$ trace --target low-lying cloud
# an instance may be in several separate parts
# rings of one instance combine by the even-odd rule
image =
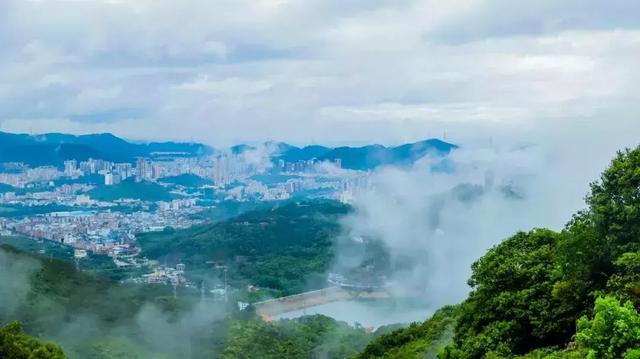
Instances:
[[[397,268],[387,274],[387,288],[395,297],[421,297],[432,309],[462,301],[469,291],[466,282],[471,273],[470,265],[494,245],[519,231],[527,231],[537,227],[550,227],[557,230],[570,218],[571,213],[581,206],[582,195],[575,191],[565,191],[560,181],[571,181],[576,168],[567,163],[559,163],[553,153],[540,146],[500,147],[464,147],[454,152],[448,159],[447,170],[432,170],[441,159],[425,158],[409,168],[385,168],[377,171],[370,177],[370,189],[356,195],[353,213],[343,220],[343,229],[346,237],[379,239],[383,242],[390,254],[391,268]],[[354,259],[338,253],[336,267],[353,266]],[[584,187],[579,190],[583,193],[588,189]]]

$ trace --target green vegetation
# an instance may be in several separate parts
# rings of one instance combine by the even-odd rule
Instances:
[[[166,177],[160,178],[158,182],[171,184],[178,185],[186,187],[200,187],[213,184],[212,181],[193,174],[182,174],[184,175]]]
[[[560,233],[545,229],[538,229],[519,233],[499,244],[472,265],[473,273],[469,281],[472,291],[457,311],[452,338],[449,344],[439,344],[438,357],[442,359],[483,358],[640,358],[640,239],[640,148],[619,152],[600,180],[591,185],[591,192],[587,197],[588,208],[577,214]],[[359,357],[412,358],[425,356],[425,351],[412,348],[429,348],[435,337],[429,333],[421,333],[414,326],[374,340]],[[437,314],[422,325],[427,326],[442,314]]]
[[[12,186],[4,183],[0,183],[0,193],[14,192],[17,190]]]
[[[456,316],[459,310],[456,306],[448,306],[439,310],[429,319],[422,323],[414,323],[407,327],[380,336],[369,343],[364,351],[355,356],[354,359],[397,358],[434,357],[440,346],[450,340],[456,320]]]
[[[186,263],[188,271],[205,270],[212,267],[212,263],[228,265],[230,279],[275,290],[280,294],[291,294],[313,287],[323,286],[325,273],[332,257],[331,251],[334,239],[339,233],[339,224],[337,219],[347,213],[348,207],[337,202],[321,201],[314,202],[289,203],[282,206],[246,213],[226,221],[209,225],[199,226],[180,231],[169,230],[164,232],[138,235],[137,239],[143,250],[142,254],[150,258],[173,263]]]
[[[192,157],[210,154],[212,149],[204,145],[192,143],[179,143],[171,142],[142,144],[130,143],[111,134],[93,134],[77,136],[57,133],[51,133],[33,136],[24,134],[16,134],[0,132],[0,162],[23,162],[31,166],[39,166],[50,165],[62,167],[64,160],[72,159],[83,161],[90,158],[121,162],[135,162],[136,157],[145,157],[152,156],[159,152],[182,152],[187,157]]]
[[[70,263],[74,263],[74,250],[72,247],[50,241],[40,240],[36,240],[22,236],[0,236],[0,245],[3,244],[11,246],[25,252],[32,253],[40,253],[42,256],[63,261]],[[112,280],[117,281],[127,278],[131,275],[131,269],[118,268],[110,257],[93,253],[88,253],[87,257],[81,260],[81,267],[84,273],[89,273],[104,277],[108,277]]]
[[[212,207],[204,210],[190,216],[195,219],[200,219],[210,223],[214,223],[230,219],[232,218],[248,212],[260,210],[272,209],[283,204],[285,202],[265,201],[257,201],[259,202],[251,201],[224,201],[216,204]]]
[[[640,358],[640,316],[630,301],[622,305],[613,297],[604,297],[596,300],[593,319],[589,320],[586,316],[581,318],[578,322],[578,332],[576,336],[576,340],[580,346],[586,350],[589,358]]]
[[[77,271],[71,264],[52,259],[26,254],[4,244],[0,248],[0,280],[4,285],[0,289],[0,324],[19,320],[27,333],[52,340],[60,344],[70,358],[147,358],[178,357],[187,352],[187,348],[192,348],[194,358],[209,357],[212,351],[222,350],[213,346],[212,341],[224,335],[222,314],[211,315],[225,308],[202,306],[196,296],[172,298],[170,286],[120,286],[107,279]],[[191,320],[192,315],[205,322],[206,326],[193,329],[184,323]],[[164,338],[164,340],[152,340],[155,336]]]
[[[259,181],[259,182],[263,183],[268,186],[274,185],[280,183],[285,182],[290,179],[298,179],[303,177],[296,175],[273,174],[260,174],[258,175],[251,176],[251,180]]]
[[[361,328],[355,328],[327,317],[316,315],[293,320],[283,320],[276,322],[248,321],[232,323],[229,342],[221,357],[227,359],[240,358],[262,358],[266,359],[295,358],[347,358],[365,347],[371,336]]]
[[[455,338],[463,357],[478,358],[487,354],[486,343],[496,342],[495,348],[489,348],[493,352],[502,356],[513,354],[524,354],[536,348],[565,345],[569,340],[575,329],[576,314],[573,308],[565,306],[561,300],[554,297],[552,292],[554,284],[552,276],[555,265],[554,254],[559,235],[549,230],[535,230],[528,233],[519,233],[490,250],[487,254],[472,266],[473,274],[469,282],[474,289],[467,300],[463,303]]]
[[[170,193],[168,189],[156,183],[143,181],[137,182],[132,177],[116,185],[108,186],[100,186],[95,188],[89,192],[89,195],[92,199],[100,201],[113,201],[121,199],[134,199],[153,202],[158,201],[168,201],[176,198],[174,195]]]
[[[377,333],[369,333],[360,327],[353,327],[324,316],[315,316],[275,322],[263,322],[251,311],[236,313],[234,301],[226,310],[221,302],[200,302],[196,297],[168,297],[164,286],[139,288],[116,285],[109,281],[76,271],[68,264],[59,261],[26,254],[6,245],[0,248],[0,278],[10,286],[0,288],[0,323],[12,323],[0,331],[0,358],[65,358],[60,348],[51,344],[43,344],[22,334],[21,326],[13,321],[20,320],[28,333],[60,343],[70,358],[94,358],[105,359],[128,358],[210,358],[214,357],[233,358],[306,358],[310,357],[345,358],[362,350]],[[31,356],[11,356],[16,350],[29,351]]]
[[[539,229],[518,233],[492,248],[472,266],[471,293],[463,303],[437,311],[431,319],[387,334],[368,334],[363,330],[320,316],[273,322],[261,322],[249,311],[202,325],[185,335],[187,347],[166,340],[151,345],[146,333],[141,334],[138,321],[146,311],[148,318],[163,317],[170,323],[179,323],[195,307],[194,298],[174,298],[166,296],[166,287],[149,287],[140,291],[74,271],[68,264],[25,255],[6,246],[0,250],[0,279],[9,284],[4,300],[9,302],[22,288],[4,277],[5,273],[27,272],[30,283],[23,300],[0,307],[0,324],[19,319],[29,334],[60,341],[67,354],[73,357],[156,357],[161,353],[173,358],[189,352],[191,357],[257,358],[306,358],[310,357],[401,358],[438,357],[442,359],[491,358],[551,359],[604,358],[639,359],[640,352],[640,153],[639,149],[620,152],[598,182],[592,184],[586,209],[575,215],[561,232]],[[246,213],[226,221],[181,231],[170,230],[139,236],[144,253],[151,258],[183,263],[205,272],[218,262],[227,265],[232,279],[274,289],[281,295],[307,288],[316,274],[326,270],[339,229],[337,219],[348,212],[348,207],[332,202],[302,202]],[[91,318],[89,327],[99,327],[97,334],[79,344],[69,343],[70,331],[58,332],[61,326],[73,326],[81,318]],[[153,321],[143,328],[157,328],[164,322]],[[18,339],[18,343],[34,343],[27,339]],[[174,339],[178,326],[169,331]],[[32,344],[18,344],[22,348],[31,348]],[[20,333],[12,323],[11,333]],[[145,311],[151,303],[155,310]]]
[[[13,359],[66,359],[65,355],[60,347],[51,343],[44,343],[34,338],[28,336],[24,334],[20,323],[14,321],[0,328],[0,358]]]
[[[39,206],[8,205],[4,205],[0,206],[0,217],[7,217],[18,218],[48,213],[64,211],[74,211],[81,210],[84,208],[75,207],[71,207],[62,205],[54,204]]]

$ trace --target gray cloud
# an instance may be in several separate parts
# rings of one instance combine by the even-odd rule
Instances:
[[[449,139],[460,143],[505,134],[522,141],[531,139],[531,133],[552,132],[556,124],[567,123],[577,128],[603,121],[619,126],[621,136],[640,129],[624,119],[632,115],[638,96],[634,86],[640,79],[635,63],[640,56],[640,35],[634,14],[639,10],[635,1],[546,1],[531,3],[474,0],[442,1],[422,0],[341,2],[272,0],[250,1],[126,1],[122,0],[34,1],[7,0],[0,5],[0,119],[3,130],[26,131],[111,132],[134,139],[163,139],[169,134],[177,139],[193,139],[220,146],[243,141],[283,140],[301,144],[314,140],[330,144],[377,142],[390,144],[443,135],[446,130]]]
[[[409,169],[383,168],[372,175],[370,189],[356,196],[353,212],[343,222],[344,235],[349,238],[369,238],[381,240],[391,255],[392,271],[388,272],[388,290],[398,297],[407,296],[421,298],[432,309],[464,300],[469,290],[466,282],[471,273],[471,264],[482,256],[488,249],[517,232],[545,227],[560,230],[576,211],[584,207],[582,199],[588,188],[587,183],[596,177],[593,173],[584,173],[585,165],[579,160],[569,161],[557,153],[551,141],[541,146],[523,146],[514,148],[501,146],[475,146],[457,150],[449,158],[456,170],[450,173],[431,172],[432,159],[425,159]],[[361,258],[340,248],[334,268],[349,268],[360,265]],[[590,159],[595,171],[600,171],[600,161],[597,157]]]
[[[595,0],[540,1],[530,2],[518,2],[499,0],[488,0],[482,2],[482,6],[478,6],[467,12],[462,14],[456,19],[435,29],[426,35],[424,39],[429,39],[457,43],[480,40],[491,37],[523,36],[530,35],[534,36],[556,33],[573,30],[603,30],[636,29],[640,28],[640,3],[634,1],[624,0],[603,1]]]

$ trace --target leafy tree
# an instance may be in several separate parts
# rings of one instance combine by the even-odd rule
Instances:
[[[275,290],[282,295],[293,294],[310,288],[319,288],[327,283],[323,275],[329,268],[332,258],[332,248],[335,239],[340,233],[339,218],[348,213],[349,207],[335,201],[309,201],[297,203],[289,203],[279,207],[252,211],[218,223],[196,226],[185,230],[141,234],[136,237],[146,257],[165,261],[186,263],[188,274],[201,270],[210,270],[212,261],[223,263],[229,268],[228,275],[232,285],[250,284]]]
[[[583,211],[574,216],[562,233],[556,249],[556,282],[553,288],[553,296],[566,307],[574,321],[584,315],[588,314],[593,307],[593,303],[598,294],[605,288],[607,279],[612,269],[612,265],[608,255],[598,249],[603,247],[603,237],[597,234],[591,215],[588,211]]]
[[[363,352],[354,357],[354,359],[397,358],[413,358],[422,357],[426,355],[434,356],[443,340],[449,340],[452,333],[458,311],[458,307],[452,306],[446,306],[437,311],[431,318],[422,323],[414,323],[407,327],[399,329],[390,333],[381,335],[369,343]]]
[[[438,354],[439,358],[473,358],[572,359],[588,357],[595,358],[640,358],[640,324],[636,307],[640,309],[640,147],[618,153],[599,181],[593,183],[587,199],[588,208],[576,214],[561,233],[541,230],[517,234],[492,249],[472,266],[473,274],[469,282],[474,290],[461,306],[455,330],[453,343],[442,348]],[[398,333],[391,338],[385,339],[386,347],[380,347],[383,356],[404,347],[402,334]],[[618,298],[628,302],[620,306]]]
[[[555,261],[554,253],[560,235],[550,230],[539,229],[527,233],[521,232],[494,247],[478,261],[472,265],[473,273],[468,283],[474,290],[462,305],[460,317],[455,331],[454,344],[442,352],[441,356],[447,358],[479,358],[491,355],[509,356],[515,354],[524,354],[536,348],[567,344],[572,334],[575,320],[566,314],[569,309],[552,296]]]
[[[51,343],[44,343],[34,338],[28,336],[24,334],[20,323],[13,321],[0,329],[0,358],[11,359],[65,359],[66,357],[60,347]]]
[[[624,253],[640,251],[640,147],[633,150],[628,149],[618,153],[599,180],[591,184],[591,192],[586,199],[588,209],[577,214],[567,226],[565,236],[558,246],[558,266],[560,270],[560,277],[556,287],[557,298],[564,298],[566,303],[572,303],[586,315],[595,298],[605,292],[610,277],[621,270],[615,263]]]
[[[578,331],[576,335],[576,342],[589,352],[587,358],[593,359],[636,358],[640,357],[640,316],[630,301],[622,305],[617,298],[610,296],[596,299],[594,314],[594,318],[590,320],[586,317],[581,318],[577,323]]]
[[[618,297],[623,299],[632,301],[637,308],[640,308],[640,252],[624,253],[615,263],[617,271],[608,281],[608,290],[613,293]]]
[[[363,329],[350,327],[345,323],[341,323],[324,316],[316,315],[293,320],[283,320],[276,322],[250,321],[237,321],[231,326],[229,343],[223,353],[223,358],[229,359],[238,358],[305,358],[315,357],[328,358],[346,358],[364,348],[371,337]]]
[[[640,250],[640,147],[633,150],[628,149],[617,154],[610,166],[602,175],[601,180],[591,185],[591,193],[587,199],[596,229],[599,235],[606,239],[604,247],[599,249],[604,249],[611,259],[615,259],[624,253]]]

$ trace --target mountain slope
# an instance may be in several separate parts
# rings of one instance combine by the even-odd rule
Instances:
[[[77,136],[58,133],[51,133],[39,135],[13,134],[0,132],[0,162],[23,162],[32,166],[41,166],[45,165],[60,166],[67,159],[85,160],[91,158],[119,162],[134,162],[137,157],[152,157],[157,154],[166,153],[180,154],[190,157],[206,155],[216,153],[214,149],[205,145],[194,143],[182,143],[170,142],[141,144],[129,142],[108,133],[83,135]],[[340,159],[343,168],[357,170],[368,170],[385,165],[408,165],[428,154],[444,157],[458,146],[435,139],[392,147],[387,147],[380,145],[371,145],[360,147],[352,147],[346,146],[334,148],[316,145],[306,146],[301,148],[280,142],[268,142],[263,145],[274,152],[273,161],[282,160],[289,162],[305,161],[313,159],[334,161]],[[230,148],[231,154],[238,155],[258,148],[248,144],[239,144]]]
[[[289,162],[293,162],[304,160],[316,159],[333,161],[340,160],[343,168],[357,170],[367,170],[386,165],[409,165],[429,154],[437,156],[445,156],[458,147],[457,146],[437,139],[432,139],[414,143],[401,145],[396,147],[387,147],[380,145],[371,145],[360,147],[351,147],[347,146],[332,148],[314,145],[301,148],[290,146],[284,150],[275,155],[275,160],[283,160]]]
[[[68,159],[85,160],[89,158],[100,159],[118,162],[134,162],[136,157],[148,157],[158,152],[178,152],[183,153],[187,156],[196,156],[211,153],[212,149],[202,144],[169,142],[159,143],[138,144],[129,142],[110,134],[94,134],[77,136],[57,133],[52,133],[32,136],[24,134],[13,134],[0,132],[0,162],[23,162],[32,166],[41,166],[46,165],[61,166],[64,161]]]
[[[193,174],[182,174],[184,175],[165,177],[158,179],[158,182],[179,185],[186,187],[200,187],[206,185],[210,185],[214,183],[212,181]]]
[[[348,212],[349,208],[341,203],[330,201],[312,201],[299,203],[289,203],[242,214],[237,217],[218,223],[194,227],[184,230],[141,234],[136,237],[146,257],[170,262],[187,264],[187,270],[197,270],[210,267],[212,262],[224,263],[229,266],[231,279],[239,281],[247,280],[256,285],[274,289],[286,294],[291,294],[304,289],[308,279],[319,276],[327,269],[331,258],[330,253],[334,237],[339,234],[339,218]]]
[[[176,196],[170,193],[168,189],[156,183],[144,181],[140,182],[136,182],[132,177],[116,185],[106,186],[99,186],[91,190],[88,194],[92,199],[100,201],[114,201],[120,199],[135,199],[145,201],[166,201],[174,199]]]
[[[0,358],[35,358],[58,359],[65,359],[66,357],[60,347],[51,343],[44,343],[34,338],[27,336],[23,331],[21,324],[17,322],[8,323],[5,327],[0,327]]]
[[[509,358],[531,359],[624,358],[640,358],[640,346],[640,147],[619,152],[599,180],[591,185],[591,191],[586,198],[588,208],[576,214],[561,232],[539,229],[518,233],[492,248],[472,265],[472,275],[468,282],[472,290],[467,298],[457,307],[452,333],[437,343],[437,357],[442,359]],[[417,328],[428,328],[437,315],[416,327],[398,331],[373,342],[360,354],[359,358],[425,358],[424,345],[434,341],[429,332]],[[436,355],[432,350],[428,357]]]

